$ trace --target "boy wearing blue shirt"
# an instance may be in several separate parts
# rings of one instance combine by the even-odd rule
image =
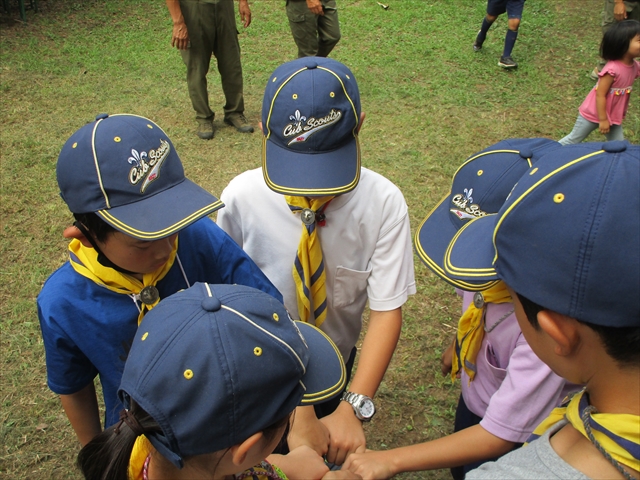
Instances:
[[[96,375],[100,376],[105,404],[105,427],[114,424],[122,407],[117,397],[117,390],[133,336],[142,317],[162,299],[197,282],[242,284],[263,290],[281,301],[282,296],[248,256],[206,216],[223,206],[222,202],[185,177],[181,162],[170,139],[154,122],[140,116],[104,114],[72,135],[61,150],[57,165],[57,177],[62,196],[77,221],[63,233],[69,239],[69,260],[48,278],[38,298],[38,312],[45,348],[49,388],[60,396],[63,407],[82,445],[102,430],[94,382]]]

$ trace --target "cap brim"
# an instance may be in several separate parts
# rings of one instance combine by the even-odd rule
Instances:
[[[499,280],[494,265],[496,254],[494,243],[494,234],[499,217],[495,213],[471,221],[466,224],[458,231],[449,244],[445,251],[443,264],[444,272],[449,279],[466,283],[465,290],[474,291],[484,290],[496,284]]]
[[[172,235],[195,221],[216,211],[224,205],[219,199],[191,181],[185,178],[182,182],[137,202],[95,212],[107,223],[125,234],[140,240],[150,241],[159,239]]]
[[[317,153],[306,153],[296,152],[280,147],[263,136],[263,172],[265,181],[271,190],[284,195],[301,196],[328,196],[346,193],[354,189],[359,181],[361,164],[358,138],[355,134],[352,139],[339,148],[329,152]]]
[[[300,321],[295,321],[309,348],[309,360],[306,368],[306,372],[301,381],[305,385],[306,389],[300,404],[304,406],[312,405],[328,401],[343,391],[346,385],[346,369],[341,354],[336,346],[325,333],[314,326]]]

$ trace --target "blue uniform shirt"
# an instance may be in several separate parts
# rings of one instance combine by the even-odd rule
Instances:
[[[132,296],[113,292],[78,274],[67,261],[47,279],[37,300],[39,317],[45,348],[49,389],[58,394],[74,394],[91,383],[96,375],[100,376],[106,409],[105,427],[118,422],[119,411],[123,408],[116,395],[128,352],[137,328],[138,308]],[[216,284],[241,284],[259,289],[282,301],[281,294],[240,247],[209,218],[204,218],[180,231],[177,257],[167,275],[156,284],[162,299],[197,282]]]

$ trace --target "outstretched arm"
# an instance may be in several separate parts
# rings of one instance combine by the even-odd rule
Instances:
[[[397,344],[402,324],[402,312],[400,307],[389,311],[371,311],[367,332],[364,338],[357,369],[349,387],[349,391],[366,395],[373,398],[385,373]],[[361,421],[357,419],[351,405],[342,401],[334,413],[320,420],[329,430],[330,442],[327,460],[338,465],[342,465],[348,455],[355,452],[364,452],[366,447],[366,441]]]
[[[357,453],[348,457],[343,467],[360,475],[365,479],[384,479],[389,478],[401,472],[429,470],[443,468],[450,468],[500,456],[511,450],[515,444],[500,438],[490,433],[479,425],[476,425],[432,441],[410,446],[384,451],[368,451],[364,453]]]

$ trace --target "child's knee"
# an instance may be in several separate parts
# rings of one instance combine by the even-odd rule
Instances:
[[[513,31],[517,31],[519,27],[520,23],[520,18],[509,18],[508,23],[508,28]]]

